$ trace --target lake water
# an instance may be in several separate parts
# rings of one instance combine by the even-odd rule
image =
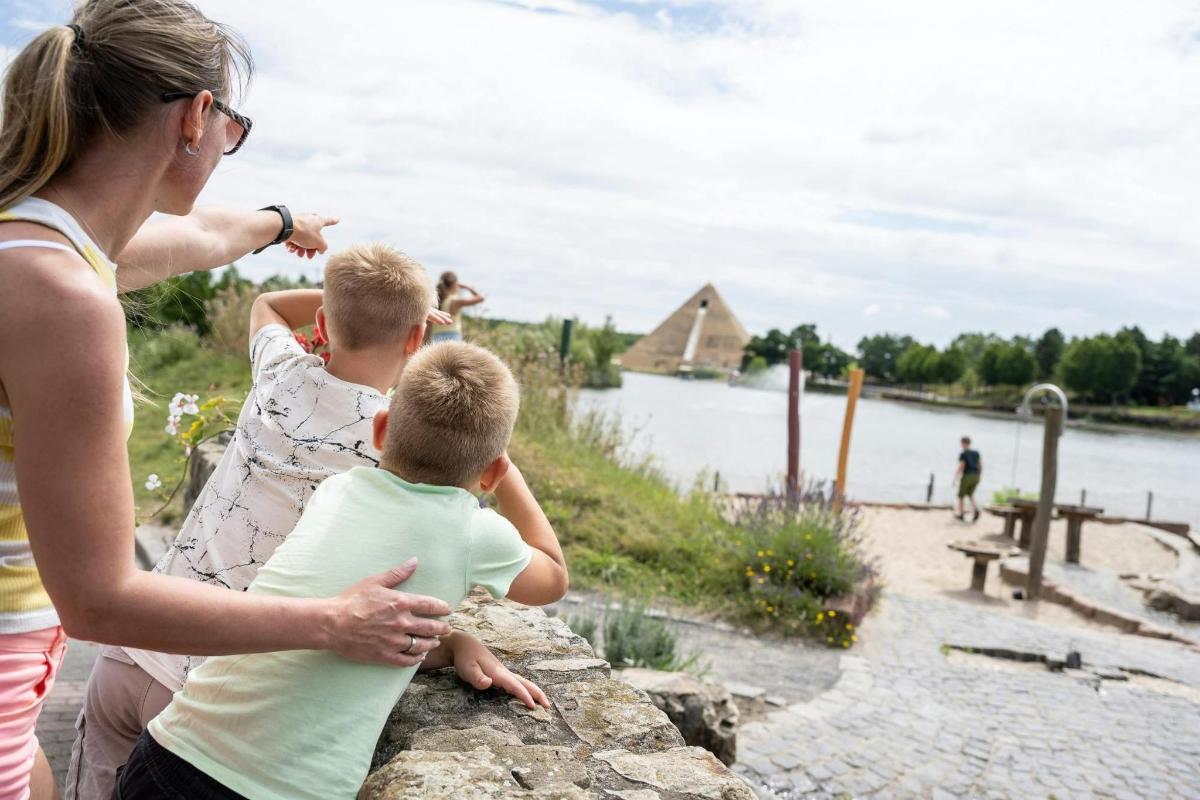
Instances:
[[[755,493],[780,480],[786,469],[786,391],[733,387],[718,381],[695,381],[626,372],[622,389],[581,392],[580,406],[619,412],[634,454],[652,453],[661,468],[678,484],[689,487],[701,471],[719,472],[723,489]],[[1027,492],[1040,487],[1042,428],[1039,420],[1027,422],[883,400],[861,399],[856,412],[847,477],[847,494],[859,500],[923,502],[931,472],[935,477],[934,502],[951,502],[960,437],[969,434],[984,460],[984,473],[977,499],[988,500],[995,489],[1014,485]],[[1138,431],[1111,433],[1068,427],[1060,443],[1057,500],[1076,503],[1086,488],[1088,504],[1101,506],[1111,515],[1144,516],[1148,490],[1154,493],[1153,516],[1157,519],[1188,522],[1200,528],[1200,438]],[[802,403],[801,466],[808,478],[834,478],[846,398],[840,395],[805,393]]]

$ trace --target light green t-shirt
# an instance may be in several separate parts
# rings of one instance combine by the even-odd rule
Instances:
[[[156,742],[226,786],[253,800],[280,800],[354,798],[367,775],[374,748],[390,712],[417,670],[352,662],[325,651],[299,650],[209,659],[191,673],[183,689],[148,727]],[[360,467],[327,479],[315,492],[297,526],[257,574],[247,591],[278,596],[332,597],[361,580],[417,556],[420,565],[402,590],[439,597],[454,608],[476,584],[497,596],[504,596],[514,578],[528,565],[532,552],[509,522],[495,512],[479,508],[476,498],[463,489],[409,483],[382,469]]]

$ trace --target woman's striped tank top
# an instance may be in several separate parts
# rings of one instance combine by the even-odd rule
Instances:
[[[58,617],[40,579],[30,548],[25,524],[19,502],[14,460],[14,420],[10,409],[0,404],[0,634],[36,631],[58,625]],[[0,223],[11,221],[33,222],[59,232],[70,241],[73,248],[116,293],[116,267],[69,213],[55,204],[36,198],[30,198],[0,212]],[[58,243],[24,240],[0,242],[0,249],[15,249],[19,247],[49,247],[55,249],[67,249]],[[127,379],[124,386],[124,413],[127,431],[132,429],[133,402]]]

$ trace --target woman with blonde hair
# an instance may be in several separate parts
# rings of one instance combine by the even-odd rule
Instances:
[[[450,612],[440,600],[393,591],[415,568],[409,563],[363,582],[336,598],[303,600],[227,591],[193,581],[141,572],[132,564],[134,511],[126,441],[134,413],[127,372],[126,326],[117,295],[184,272],[212,268],[280,242],[302,257],[326,251],[322,229],[337,220],[313,214],[292,215],[284,205],[248,212],[192,206],[220,160],[239,151],[252,131],[251,121],[231,107],[235,88],[252,70],[250,55],[238,36],[182,0],[89,0],[78,7],[70,24],[45,31],[24,47],[7,69],[0,123],[0,798],[54,797],[58,793],[34,734],[38,712],[61,663],[66,635],[102,643],[207,655],[298,649],[327,649],[353,659],[411,667],[450,630],[443,622],[425,618]]]
[[[471,286],[459,282],[457,275],[451,271],[444,271],[441,276],[436,287],[439,310],[450,316],[453,320],[447,324],[429,324],[430,343],[446,341],[462,341],[461,312],[463,308],[483,303],[487,298]]]

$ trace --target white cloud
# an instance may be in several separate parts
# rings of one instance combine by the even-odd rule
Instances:
[[[597,321],[611,312],[623,328],[648,330],[705,280],[712,280],[753,331],[814,321],[843,347],[882,328],[944,343],[961,327],[1033,333],[1055,324],[1074,334],[1139,322],[1153,334],[1194,330],[1200,229],[1191,218],[1200,164],[1194,153],[1200,137],[1200,13],[1174,3],[1018,2],[988,6],[943,0],[847,5],[836,0],[624,3],[615,15],[598,2],[369,2],[199,0],[205,11],[245,32],[260,63],[260,77],[245,105],[257,123],[249,147],[223,164],[205,199],[256,206],[280,201],[342,215],[336,244],[381,237],[404,247],[436,271],[450,266],[488,292],[491,313],[524,319],[566,313]],[[259,275],[292,266],[278,252],[248,262]]]

